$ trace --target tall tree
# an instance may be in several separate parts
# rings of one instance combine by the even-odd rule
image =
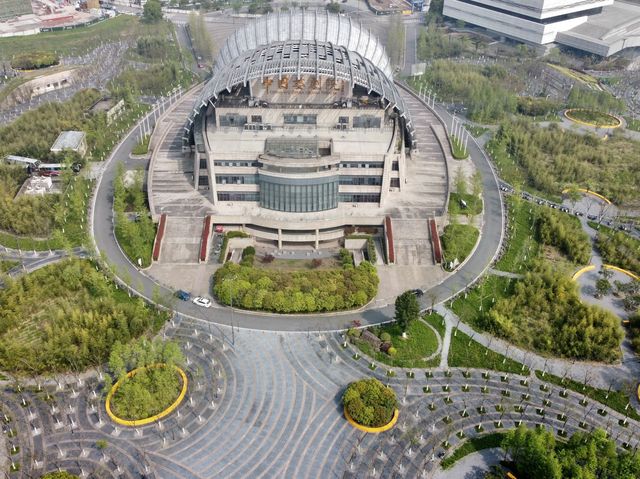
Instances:
[[[396,321],[403,331],[406,331],[411,322],[419,318],[420,307],[415,294],[411,291],[406,291],[396,298],[395,305],[395,319]]]

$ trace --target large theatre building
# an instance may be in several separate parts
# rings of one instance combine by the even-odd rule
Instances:
[[[209,200],[214,223],[240,225],[256,237],[283,242],[311,242],[317,244],[342,238],[345,226],[382,225],[387,215],[401,207],[412,150],[417,151],[416,133],[405,100],[394,83],[389,59],[377,38],[347,17],[312,11],[296,12],[264,16],[236,31],[225,43],[218,57],[213,74],[202,90],[185,126],[182,149],[193,158],[193,188]],[[425,217],[441,214],[445,199],[440,190],[447,177],[442,164],[435,201],[417,200]]]

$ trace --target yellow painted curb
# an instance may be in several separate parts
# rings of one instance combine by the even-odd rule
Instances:
[[[640,384],[639,382],[637,389],[637,395],[639,401],[640,399]]]
[[[620,127],[622,125],[622,121],[617,116],[607,113],[597,112],[610,117],[614,119],[619,123],[615,124],[599,124],[582,121],[575,118],[570,115],[571,112],[578,111],[597,111],[584,108],[575,108],[573,109],[569,109],[564,111],[564,116],[571,121],[586,126],[598,128],[609,128],[611,129]]]
[[[344,409],[344,413],[345,417],[350,424],[356,428],[364,432],[378,434],[376,433],[384,432],[394,427],[398,419],[399,415],[399,410],[395,409],[392,419],[385,425],[378,427],[369,427],[358,424],[349,414],[345,406]]]
[[[630,271],[621,268],[616,266],[612,265],[605,264],[604,267],[608,269],[614,270],[622,273],[625,274],[635,280],[640,280],[640,277],[639,277]]]
[[[595,196],[601,199],[607,203],[608,204],[612,204],[612,202],[607,198],[602,195],[590,190],[582,188],[577,188],[574,190],[578,191]],[[564,194],[572,190],[568,188],[562,191],[563,195]]]
[[[639,277],[630,271],[620,268],[616,266],[607,264],[603,264],[603,268],[614,270],[629,276],[630,277],[635,280],[640,280],[640,277]],[[577,280],[582,274],[588,271],[594,270],[597,267],[594,265],[589,265],[582,268],[575,273],[572,277],[573,280]]]
[[[170,414],[177,408],[184,398],[186,394],[188,384],[188,380],[184,371],[177,366],[173,366],[180,375],[182,379],[183,383],[181,391],[178,397],[168,408],[153,416],[138,420],[125,420],[115,415],[111,409],[111,401],[112,397],[121,385],[123,381],[134,376],[140,371],[152,368],[161,368],[167,366],[164,364],[156,364],[139,368],[129,371],[126,376],[114,384],[108,393],[105,404],[107,413],[112,420],[118,424],[125,426],[140,426],[150,424]]]
[[[573,280],[577,280],[582,274],[588,271],[595,269],[595,265],[589,265],[582,268],[575,273],[574,274],[572,277]]]

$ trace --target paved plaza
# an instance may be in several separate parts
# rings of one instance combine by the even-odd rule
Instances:
[[[38,387],[38,383],[4,385],[0,418],[8,445],[19,451],[9,457],[27,477],[62,468],[86,477],[210,478],[281,477],[433,477],[445,440],[454,447],[463,437],[514,426],[522,422],[529,425],[541,424],[562,435],[598,427],[605,429],[618,444],[633,448],[639,446],[639,424],[578,394],[552,385],[545,387],[533,377],[460,369],[412,370],[414,378],[409,378],[405,370],[395,368],[396,377],[388,377],[386,366],[361,358],[353,359],[354,351],[338,333],[308,334],[221,329],[206,322],[184,319],[168,323],[162,335],[179,341],[184,352],[190,381],[187,397],[174,414],[152,425],[138,428],[118,427],[107,417],[99,378],[95,370],[83,376],[71,375]],[[340,398],[349,381],[372,375],[394,388],[401,404],[398,424],[392,431],[377,435],[363,433],[351,427],[343,417]]]

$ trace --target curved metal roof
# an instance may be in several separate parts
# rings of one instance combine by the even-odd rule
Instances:
[[[296,10],[262,16],[238,30],[228,38],[222,48],[216,61],[217,67],[221,68],[231,63],[241,54],[275,42],[306,40],[310,41],[327,42],[345,47],[349,51],[358,53],[363,57],[369,60],[391,80],[392,76],[392,69],[390,61],[381,42],[368,30],[363,29],[360,23],[355,22],[349,17],[332,14],[327,11]]]
[[[299,78],[303,75],[312,75],[318,77],[329,77],[349,82],[351,86],[359,85],[371,92],[375,92],[388,102],[388,106],[395,108],[404,120],[408,132],[413,140],[414,129],[404,102],[391,78],[386,75],[369,59],[357,52],[350,51],[345,47],[326,42],[299,40],[277,42],[240,54],[234,59],[216,70],[201,92],[189,119],[188,129],[203,107],[215,99],[225,90],[230,92],[232,87],[253,80],[276,76],[280,78],[285,75]]]

